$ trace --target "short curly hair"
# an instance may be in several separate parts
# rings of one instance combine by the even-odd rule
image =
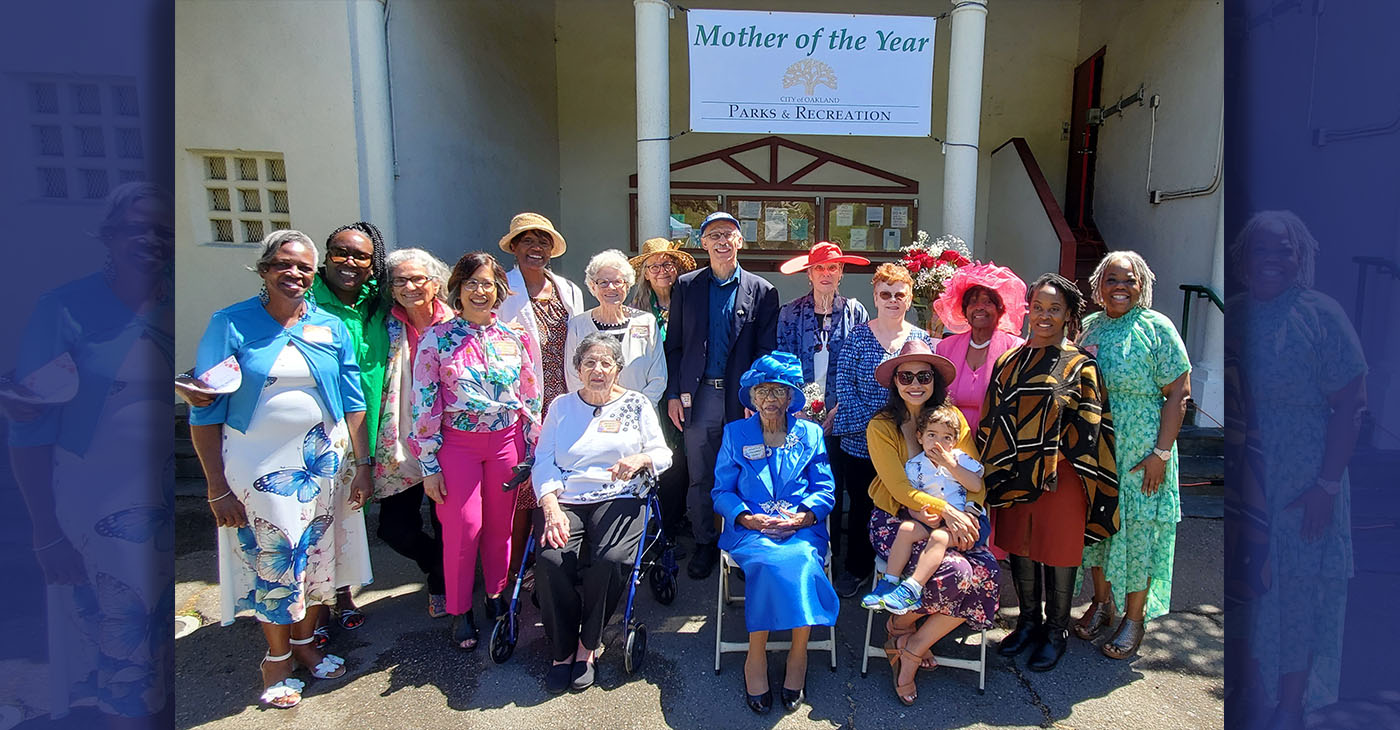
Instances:
[[[949,403],[945,403],[932,407],[924,408],[916,418],[916,434],[921,434],[933,424],[942,424],[947,426],[957,435],[961,424],[960,413],[956,407]]]
[[[914,280],[907,268],[899,264],[887,262],[879,266],[875,271],[872,278],[872,288],[883,283],[904,283],[913,288]]]

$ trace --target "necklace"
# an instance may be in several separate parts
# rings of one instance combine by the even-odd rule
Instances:
[[[973,349],[979,350],[983,350],[989,347],[991,338],[989,336],[988,340],[980,344],[973,341],[969,337],[969,347]]]

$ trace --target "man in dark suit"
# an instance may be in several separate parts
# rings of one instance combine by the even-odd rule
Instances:
[[[690,476],[688,507],[697,548],[686,569],[690,578],[708,578],[719,558],[711,492],[716,458],[725,424],[744,417],[745,412],[736,395],[740,376],[759,358],[776,348],[776,327],[780,305],[777,290],[767,281],[738,267],[738,253],[744,243],[737,218],[719,211],[707,217],[700,226],[701,241],[709,259],[709,266],[682,276],[673,289],[665,348],[669,376],[666,394],[668,416],[683,435]]]

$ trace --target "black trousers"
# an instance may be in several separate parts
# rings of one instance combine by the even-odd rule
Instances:
[[[414,561],[427,577],[429,594],[441,595],[446,593],[443,572],[443,546],[441,536],[441,526],[435,509],[429,508],[433,534],[424,533],[421,507],[425,496],[423,485],[419,483],[397,494],[379,500],[379,520],[377,536],[398,553]]]
[[[833,532],[841,532],[845,537],[844,569],[854,576],[867,576],[873,571],[875,552],[869,538],[869,526],[873,505],[869,492],[869,486],[876,476],[876,471],[870,459],[841,452],[840,460],[844,474],[844,489],[838,488],[838,493],[843,493],[848,507],[843,527],[838,516]]]
[[[687,494],[689,487],[689,474],[683,435],[673,424],[663,408],[660,417],[661,429],[665,442],[673,451],[672,465],[658,477],[658,491],[663,529],[668,537],[674,538],[680,535],[679,527],[686,513]]]
[[[593,504],[560,504],[569,525],[569,540],[563,548],[543,547],[538,550],[536,562],[536,583],[543,625],[550,640],[552,661],[562,661],[572,656],[580,643],[591,650],[601,646],[602,633],[620,599],[644,533],[645,523],[645,501],[634,498],[624,498]],[[542,508],[533,511],[534,535],[544,535],[544,517]],[[584,550],[588,551],[590,563],[585,569],[582,558]]]

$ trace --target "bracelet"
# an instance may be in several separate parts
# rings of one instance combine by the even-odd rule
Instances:
[[[207,502],[211,504],[233,494],[231,489],[224,493],[219,496],[212,499],[207,499]]]
[[[62,535],[46,545],[37,548],[33,548],[33,552],[36,553],[44,551],[54,547],[66,540],[66,537]]]

